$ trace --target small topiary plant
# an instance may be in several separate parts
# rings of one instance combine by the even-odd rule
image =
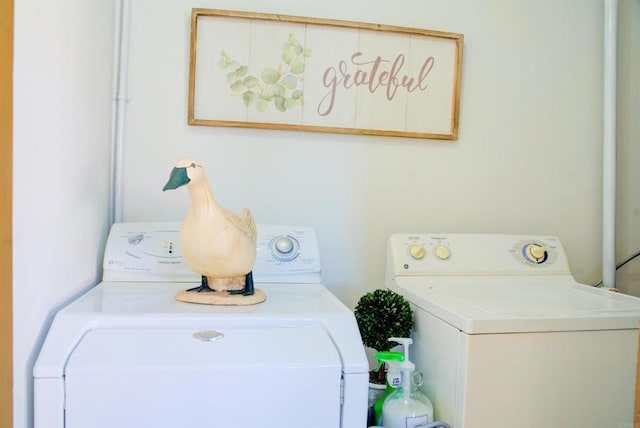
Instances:
[[[409,302],[401,295],[389,289],[379,289],[362,296],[354,309],[354,313],[364,345],[377,351],[389,351],[396,343],[387,340],[392,337],[409,337],[414,324],[413,315]],[[377,370],[371,370],[370,375],[370,382],[385,384],[384,375],[384,366]]]

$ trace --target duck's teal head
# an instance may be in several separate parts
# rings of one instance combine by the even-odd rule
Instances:
[[[188,184],[191,180],[189,176],[189,169],[193,167],[193,169],[201,167],[197,162],[189,159],[185,159],[178,162],[175,166],[171,172],[168,182],[163,186],[163,191],[176,189],[184,185]]]

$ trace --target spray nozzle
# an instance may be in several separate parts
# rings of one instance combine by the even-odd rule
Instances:
[[[399,343],[403,346],[403,358],[402,363],[398,365],[404,369],[414,370],[415,366],[409,359],[409,345],[413,343],[411,338],[392,337],[387,340]]]
[[[376,370],[379,370],[384,363],[388,363],[392,361],[403,361],[405,357],[403,353],[395,351],[381,351],[374,354],[374,356],[379,362]]]
[[[397,342],[403,346],[404,357],[404,361],[409,361],[409,345],[413,343],[412,339],[410,338],[391,337],[387,340],[390,341]]]

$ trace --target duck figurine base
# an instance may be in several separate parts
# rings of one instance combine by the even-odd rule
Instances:
[[[236,306],[257,304],[266,300],[265,293],[261,290],[254,288],[253,277],[252,271],[246,275],[242,276],[219,278],[211,278],[203,275],[200,286],[180,291],[176,296],[176,300],[184,302],[191,303],[214,305],[231,305]]]
[[[254,289],[254,294],[245,296],[241,294],[231,294],[227,291],[214,291],[201,293],[184,290],[181,291],[176,294],[175,299],[182,302],[191,303],[211,305],[241,306],[246,305],[252,305],[260,303],[266,300],[266,295],[261,289]]]

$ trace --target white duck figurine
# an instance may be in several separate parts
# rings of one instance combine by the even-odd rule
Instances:
[[[190,207],[180,229],[180,243],[182,247],[185,262],[196,272],[202,275],[202,286],[186,290],[190,292],[201,292],[224,291],[230,294],[254,295],[252,271],[256,257],[256,227],[251,212],[244,208],[238,216],[218,205],[211,190],[202,165],[193,159],[182,159],[175,164],[168,181],[162,191],[176,189],[186,184],[190,197]]]

